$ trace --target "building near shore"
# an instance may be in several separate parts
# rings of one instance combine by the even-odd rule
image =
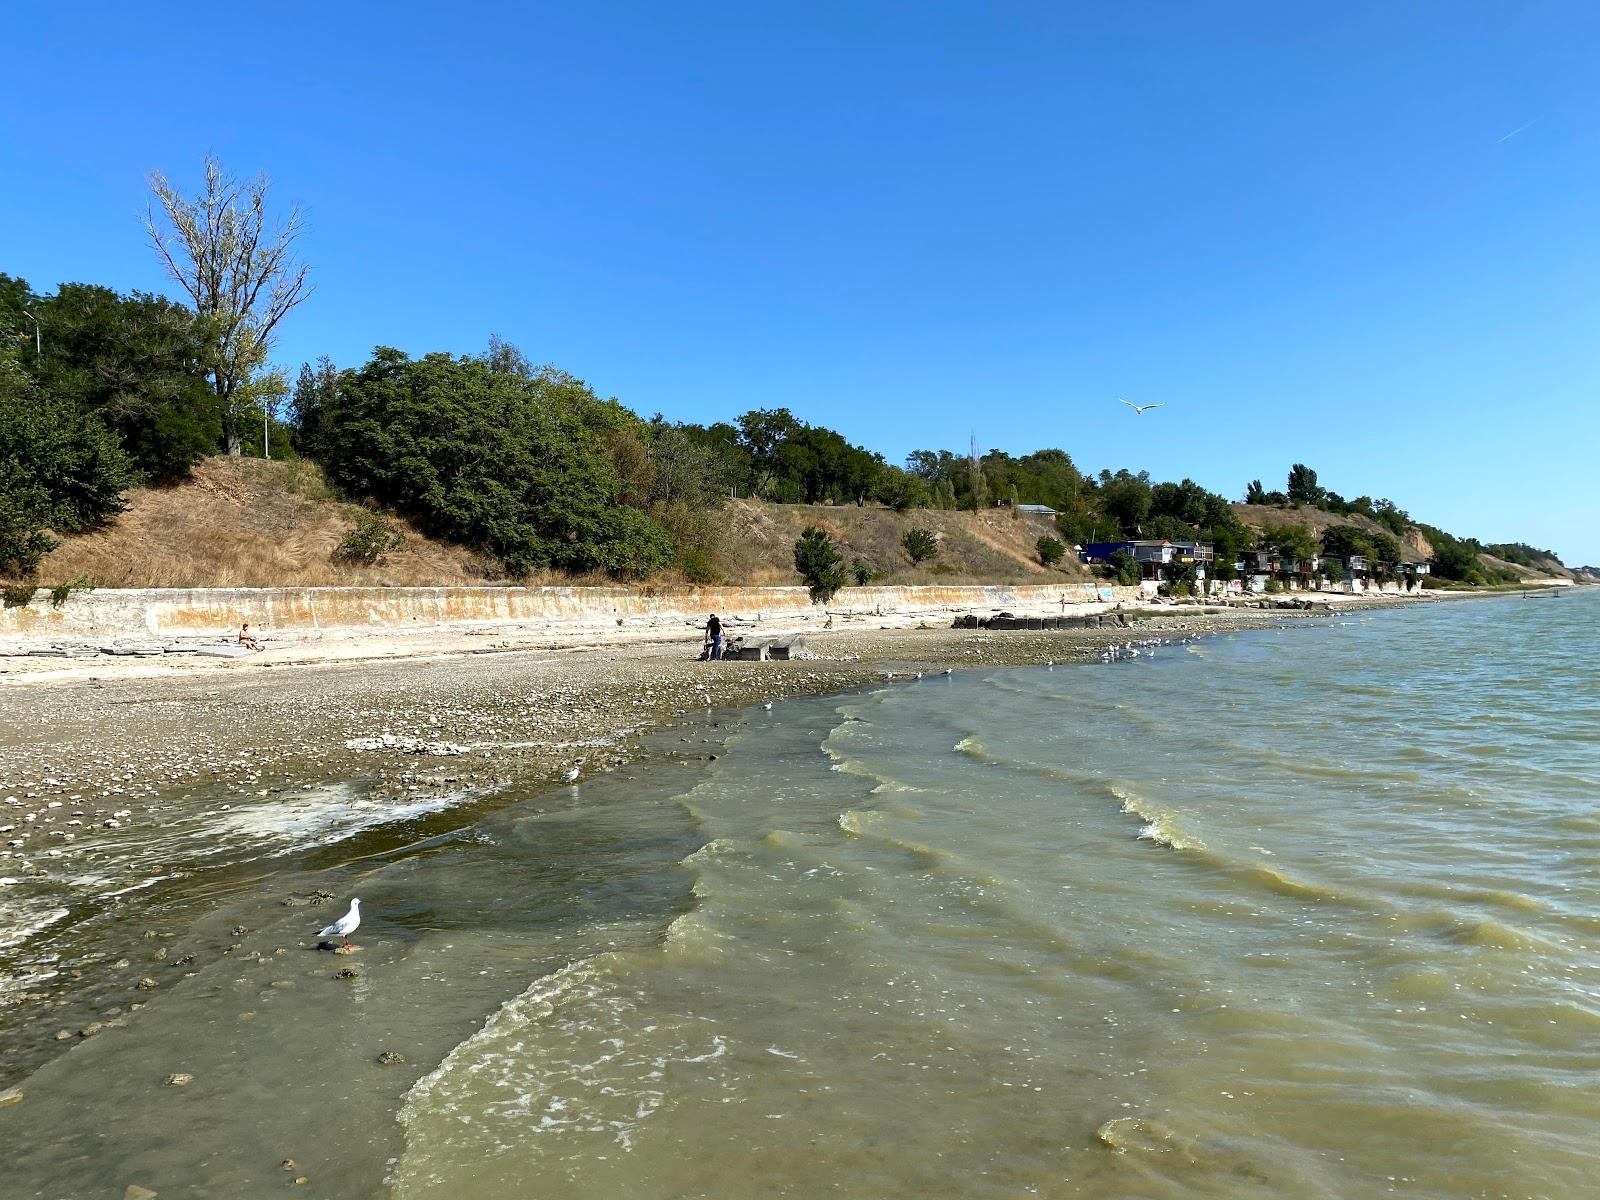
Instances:
[[[1215,557],[1213,545],[1207,541],[1135,540],[1086,544],[1079,549],[1080,562],[1091,565],[1105,565],[1118,550],[1128,553],[1139,566],[1141,582],[1149,592],[1192,567],[1195,580],[1203,591]]]

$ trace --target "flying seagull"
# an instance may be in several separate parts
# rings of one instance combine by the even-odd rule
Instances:
[[[338,937],[342,939],[344,945],[349,946],[349,935],[359,927],[361,920],[359,908],[360,902],[359,898],[353,898],[348,912],[337,921],[320,930],[317,936],[321,938]]]
[[[1133,408],[1137,416],[1145,411],[1156,408],[1163,407],[1164,403],[1151,404],[1145,405],[1137,405],[1123,399],[1119,398],[1119,402]]]

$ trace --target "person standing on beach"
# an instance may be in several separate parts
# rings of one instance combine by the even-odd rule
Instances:
[[[720,660],[722,656],[722,625],[718,617],[714,613],[709,616],[705,629],[705,636],[706,642],[709,647],[709,660],[714,661]]]

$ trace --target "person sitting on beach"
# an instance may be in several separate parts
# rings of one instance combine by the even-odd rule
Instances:
[[[263,650],[264,648],[256,638],[250,633],[250,626],[248,622],[242,626],[237,639],[238,643],[252,650]]]
[[[716,661],[722,659],[722,624],[714,612],[709,616],[705,629],[705,643],[709,650],[709,660]]]

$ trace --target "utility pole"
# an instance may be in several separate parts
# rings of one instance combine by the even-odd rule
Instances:
[[[35,329],[36,355],[36,360],[42,361],[42,340],[40,330],[40,323],[36,315],[32,312],[24,308],[22,312],[34,323]]]

